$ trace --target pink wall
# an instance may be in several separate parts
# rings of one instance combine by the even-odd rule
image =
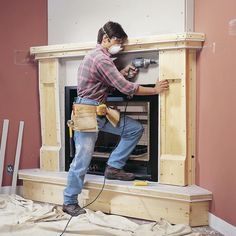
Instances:
[[[213,192],[213,200],[210,211],[218,217],[233,225],[236,225],[236,0],[221,1],[211,0],[195,0],[195,32],[202,32],[206,34],[206,39],[203,50],[198,54],[197,75],[197,131],[197,184]],[[230,20],[235,25],[229,25]]]
[[[0,96],[0,136],[2,132],[3,119],[9,119],[9,128],[4,167],[3,185],[11,185],[12,176],[6,173],[6,166],[9,164],[14,164],[19,124],[20,120],[25,121],[22,149],[20,163],[20,168],[30,168],[39,167],[40,131],[39,103],[38,94],[38,88],[37,65],[27,60],[30,46],[47,45],[47,0],[1,0],[0,7]]]
[[[197,77],[197,161],[197,184],[213,192],[213,201],[211,207],[211,212],[231,224],[236,225],[236,107],[236,80],[235,76],[236,64],[236,24],[230,30],[229,21],[236,18],[236,0],[223,1],[209,0],[195,0],[195,32],[205,32],[207,38],[202,51],[198,54]],[[0,11],[0,116],[0,134],[1,136],[3,119],[10,119],[10,124],[4,165],[13,164],[15,155],[19,121],[23,119],[25,123],[20,168],[30,168],[39,167],[40,130],[37,70],[37,65],[25,60],[31,46],[42,45],[47,45],[47,0],[1,0]],[[11,176],[7,174],[5,168],[3,181],[4,185],[11,185]]]

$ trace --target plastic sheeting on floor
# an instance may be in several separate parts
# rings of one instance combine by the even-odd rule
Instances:
[[[60,206],[54,206],[47,204],[43,204],[35,203],[30,200],[28,200],[16,195],[0,195],[0,235],[9,236],[59,236],[63,231],[70,217],[62,211]],[[67,236],[77,235],[84,236],[84,235],[97,236],[162,236],[166,235],[171,236],[187,235],[195,236],[201,234],[193,233],[190,227],[182,224],[172,225],[163,219],[157,222],[139,224],[127,218],[115,215],[107,215],[99,211],[96,212],[86,209],[87,213],[76,217],[73,217],[66,231],[63,235]]]

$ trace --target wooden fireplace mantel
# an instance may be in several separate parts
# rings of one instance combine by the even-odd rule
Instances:
[[[159,55],[159,80],[168,79],[171,87],[168,92],[161,94],[160,99],[160,174],[159,179],[160,183],[170,184],[184,186],[195,183],[194,165],[195,161],[195,99],[196,95],[195,90],[196,74],[196,50],[202,48],[202,44],[204,40],[204,34],[200,33],[180,33],[182,34],[161,35],[143,38],[138,38],[130,39],[124,48],[124,53],[152,51],[158,51]],[[90,50],[95,47],[95,43],[79,43],[75,44],[53,45],[46,46],[33,47],[29,50],[39,62],[40,105],[41,120],[42,146],[40,152],[40,168],[45,170],[58,171],[62,170],[60,160],[62,149],[62,125],[60,121],[60,110],[59,85],[65,78],[60,77],[60,60],[64,59],[68,60],[83,56]]]
[[[187,32],[179,34],[160,35],[140,38],[133,38],[129,39],[127,43],[125,44],[123,52],[132,52],[152,50],[162,50],[193,49],[201,49],[205,36],[203,33],[194,33]],[[30,51],[31,55],[34,55],[37,60],[52,58],[71,58],[78,57],[86,55],[88,51],[94,48],[96,44],[93,42],[89,42],[87,43],[76,43],[55,45],[32,47],[31,46]]]
[[[143,194],[142,190],[136,192],[137,204],[144,204],[142,209],[145,219],[153,220],[153,217],[164,217],[172,223],[188,223],[192,225],[208,225],[208,209],[211,193],[205,194],[204,190],[199,190],[198,186],[193,185],[191,194],[186,192],[189,186],[195,183],[195,136],[196,82],[196,50],[201,49],[205,38],[204,34],[185,32],[183,33],[130,39],[124,47],[123,53],[128,53],[154,51],[158,52],[159,58],[159,80],[169,79],[170,89],[160,95],[159,144],[160,151],[156,154],[160,161],[159,184],[170,185],[177,185],[167,189],[171,192],[180,191],[184,188],[188,197],[183,203],[183,196],[174,194],[175,198],[167,194],[164,203],[161,196],[150,196],[152,203],[157,208],[146,207],[145,203],[149,187]],[[87,52],[95,47],[95,43],[79,43],[75,44],[54,45],[33,47],[29,50],[39,64],[39,81],[42,146],[40,150],[40,170],[36,171],[38,176],[34,176],[35,171],[25,170],[20,172],[20,178],[23,179],[24,195],[34,200],[61,203],[61,200],[55,200],[55,196],[62,193],[62,186],[60,181],[54,180],[54,173],[65,175],[61,163],[61,156],[63,148],[62,141],[62,130],[65,124],[60,119],[60,105],[61,99],[59,95],[60,85],[65,78],[60,73],[61,60],[72,60],[83,57]],[[130,185],[121,191],[116,188],[106,189],[106,194],[104,202],[95,202],[92,208],[97,209],[102,206],[105,212],[143,218],[135,209],[131,214],[126,204],[123,208],[120,202],[126,202],[127,197],[131,200],[135,197],[130,195]],[[88,180],[85,189],[93,199],[102,183],[96,183],[95,187]],[[47,170],[47,177],[51,176],[51,181],[43,182],[39,181],[40,177],[45,175]],[[174,204],[173,212],[166,214],[168,206]],[[160,185],[153,184],[155,191],[159,191]],[[174,217],[180,210],[183,218]],[[31,192],[32,187],[37,193],[36,195]],[[182,206],[186,206],[186,211],[182,212]],[[119,207],[112,207],[114,203],[119,204]],[[86,201],[92,200],[87,194]],[[191,198],[193,191],[195,201]],[[204,191],[204,199],[202,196]]]

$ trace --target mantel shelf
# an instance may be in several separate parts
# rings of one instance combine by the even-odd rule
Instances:
[[[202,48],[202,44],[205,39],[205,35],[202,33],[188,32],[184,32],[184,33],[164,35],[151,36],[147,37],[137,38],[132,38],[128,40],[127,44],[124,45],[124,50],[122,53],[156,50],[177,49],[187,49],[185,48],[194,49],[198,49]],[[87,54],[88,51],[92,49],[96,46],[96,42],[91,42],[87,43],[74,43],[53,45],[33,47],[30,48],[31,55],[35,55],[35,59],[60,58],[66,58],[81,57]]]

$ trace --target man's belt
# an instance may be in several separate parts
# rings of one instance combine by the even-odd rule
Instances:
[[[116,110],[106,106],[107,105],[103,104],[97,106],[93,105],[82,104],[78,104],[74,103],[72,111],[71,118],[72,119],[67,122],[68,126],[74,130],[78,131],[89,132],[97,132],[98,130],[97,119],[97,115],[100,116],[106,116],[106,117],[113,126],[116,127],[120,119],[120,115],[119,111]]]

